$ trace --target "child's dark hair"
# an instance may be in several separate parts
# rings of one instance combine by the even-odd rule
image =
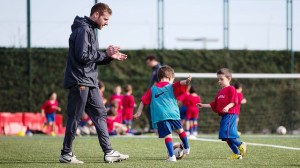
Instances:
[[[160,80],[163,78],[173,78],[175,77],[175,73],[173,69],[169,66],[167,65],[162,66],[158,71],[158,74],[157,75]]]
[[[116,116],[117,115],[117,111],[116,113],[118,106],[118,102],[114,101],[113,101],[110,106],[109,110],[107,112],[107,116]]]
[[[196,93],[196,90],[194,86],[191,86],[189,90],[189,93],[193,94],[191,93]]]
[[[124,88],[125,92],[133,91],[132,90],[132,85],[128,84],[129,85],[125,85]]]
[[[98,85],[99,89],[100,89],[106,86],[104,84],[102,81],[98,80]]]
[[[242,87],[242,83],[238,81],[234,84],[235,89],[238,89]]]
[[[230,69],[226,68],[221,68],[221,69],[217,71],[217,75],[225,75],[226,78],[232,78],[232,73]]]
[[[51,97],[55,92],[54,91],[50,92],[47,96],[47,99],[50,99]]]

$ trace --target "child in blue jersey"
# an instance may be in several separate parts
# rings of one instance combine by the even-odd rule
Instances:
[[[169,156],[167,160],[173,162],[177,160],[174,154],[172,138],[172,131],[174,130],[179,136],[182,142],[184,154],[189,154],[190,150],[186,134],[181,125],[180,116],[176,98],[177,98],[186,92],[187,85],[191,82],[191,76],[184,80],[174,83],[173,82],[175,77],[173,69],[169,66],[166,65],[161,67],[158,71],[158,77],[160,81],[150,88],[143,96],[140,103],[137,111],[134,117],[138,119],[142,112],[144,105],[150,105],[151,112],[152,124],[153,128],[158,129],[159,138],[165,138],[165,144],[167,148]]]

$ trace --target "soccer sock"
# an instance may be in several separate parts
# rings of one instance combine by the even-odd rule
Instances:
[[[193,132],[196,132],[197,134],[198,128],[198,124],[196,123],[194,123],[193,128]]]
[[[183,130],[183,132],[179,134],[179,136],[182,142],[185,149],[188,149],[189,147],[188,140],[185,132]]]
[[[165,144],[167,148],[169,155],[171,158],[174,154],[173,145],[172,138],[167,137],[166,139],[165,137]]]
[[[237,147],[234,143],[232,143],[231,139],[227,139],[226,141],[228,145],[231,149],[233,152],[233,153],[237,154],[241,154],[240,153]]]
[[[238,147],[239,146],[243,143],[241,142],[240,142],[236,139],[230,139],[230,141]]]

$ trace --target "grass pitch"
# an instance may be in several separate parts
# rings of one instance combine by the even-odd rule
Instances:
[[[76,137],[73,146],[73,150],[77,158],[85,162],[83,165],[77,165],[63,164],[59,163],[58,159],[62,145],[63,137],[50,137],[42,136],[22,137],[11,137],[0,136],[0,168],[23,167],[28,167],[32,168],[39,167],[48,168],[59,167],[121,167],[136,168],[140,167],[144,168],[193,167],[283,167],[300,167],[300,136],[282,136],[248,135],[242,135],[241,141],[250,142],[247,148],[247,153],[243,160],[230,160],[226,158],[232,153],[226,143],[217,141],[217,135],[199,135],[200,140],[189,140],[191,148],[191,154],[184,159],[180,160],[175,163],[165,162],[167,154],[163,139],[159,139],[155,136],[117,137],[111,137],[111,142],[114,149],[130,155],[130,159],[119,163],[107,164],[103,162],[103,154],[101,150],[96,136],[84,137]],[[295,150],[271,147],[272,146],[255,146],[254,143],[294,147]],[[180,140],[174,137],[173,142],[180,142]]]

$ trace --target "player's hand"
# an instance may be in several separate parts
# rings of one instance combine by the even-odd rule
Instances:
[[[114,54],[110,57],[117,60],[124,61],[126,58],[127,60],[127,55],[119,52]]]
[[[186,85],[189,85],[192,79],[192,78],[189,74],[189,76],[186,80]]]
[[[228,113],[228,109],[229,110],[226,106],[225,108],[223,108],[222,112],[227,113]]]
[[[139,118],[142,112],[139,111],[132,116],[136,119],[138,119]]]
[[[59,107],[57,107],[57,111],[59,111],[60,113],[61,109],[60,107]]]
[[[199,103],[198,103],[195,105],[199,108],[203,108],[203,104]]]
[[[106,52],[108,55],[110,57],[115,54],[119,52],[120,51],[120,47],[118,46],[109,45],[106,50]]]

